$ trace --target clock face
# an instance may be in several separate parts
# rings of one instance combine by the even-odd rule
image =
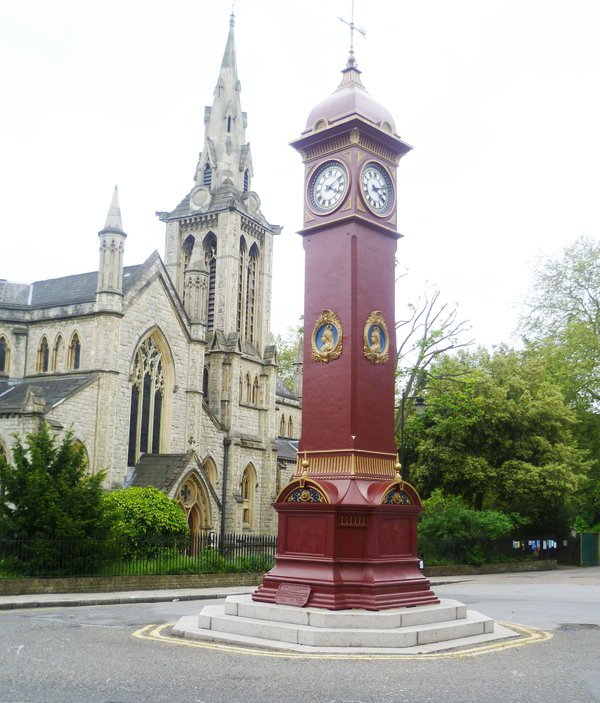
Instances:
[[[386,214],[391,210],[394,200],[393,185],[392,180],[386,169],[376,162],[369,162],[363,168],[361,174],[361,190],[363,198],[366,204],[373,213],[381,216]]]
[[[316,170],[311,178],[308,191],[308,198],[311,208],[318,213],[329,213],[336,209],[341,203],[348,189],[349,180],[348,173],[343,164],[337,161],[329,161],[320,165]]]

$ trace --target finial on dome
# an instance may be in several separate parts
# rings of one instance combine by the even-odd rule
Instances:
[[[356,68],[357,64],[354,54],[354,47],[353,43],[354,33],[355,29],[364,38],[366,38],[366,30],[356,26],[354,22],[354,0],[352,0],[351,14],[351,18],[350,22],[341,17],[337,18],[350,28],[350,45],[349,56],[347,61],[346,68]]]

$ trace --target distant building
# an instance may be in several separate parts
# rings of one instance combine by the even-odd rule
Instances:
[[[270,506],[279,488],[287,482],[295,463],[295,449],[300,430],[300,400],[278,381],[275,350],[269,343],[273,239],[282,230],[263,217],[259,197],[252,189],[252,155],[245,139],[246,115],[241,108],[232,21],[211,108],[206,107],[204,145],[197,164],[193,188],[172,212],[158,213],[167,228],[164,262],[156,251],[141,265],[123,267],[123,253],[127,237],[123,229],[116,188],[104,227],[100,232],[99,271],[22,284],[0,279],[0,452],[10,456],[11,434],[35,431],[42,419],[59,431],[72,427],[76,441],[85,445],[90,471],[108,470],[107,487],[153,485],[180,501],[193,531],[218,530],[223,517],[226,531],[274,532],[276,518]]]

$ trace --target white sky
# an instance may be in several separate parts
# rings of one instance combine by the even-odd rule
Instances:
[[[476,341],[489,345],[509,340],[518,319],[517,303],[527,291],[535,256],[555,253],[581,235],[600,239],[600,1],[590,0],[357,0],[355,22],[367,30],[367,39],[355,38],[356,54],[366,89],[394,114],[399,135],[415,148],[401,162],[399,173],[399,260],[410,271],[400,284],[399,301],[416,300],[428,281],[441,288],[443,300],[458,303],[461,318],[470,319]],[[163,255],[165,229],[153,213],[174,208],[191,187],[198,154],[202,147],[204,105],[210,105],[227,36],[230,0],[102,0],[0,0],[0,174],[2,221],[0,248],[0,278],[26,282],[98,269],[98,231],[103,227],[114,184],[118,183],[126,240],[125,264],[141,263],[156,249]],[[275,246],[273,330],[282,333],[302,314],[303,258],[300,236],[304,171],[299,157],[287,144],[301,133],[311,108],[337,88],[347,56],[349,36],[338,15],[349,16],[351,0],[238,0],[235,11],[238,67],[255,171],[254,184],[267,220],[285,227]]]

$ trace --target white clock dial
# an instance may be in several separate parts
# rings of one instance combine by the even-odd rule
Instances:
[[[322,213],[327,213],[335,210],[342,201],[347,191],[349,180],[347,170],[340,162],[334,161],[330,161],[319,166],[311,178],[308,192],[310,205],[313,210]]]
[[[361,176],[361,190],[363,198],[368,207],[377,215],[383,215],[390,211],[393,204],[393,186],[391,178],[386,170],[380,165],[374,162],[370,162],[362,169]]]

